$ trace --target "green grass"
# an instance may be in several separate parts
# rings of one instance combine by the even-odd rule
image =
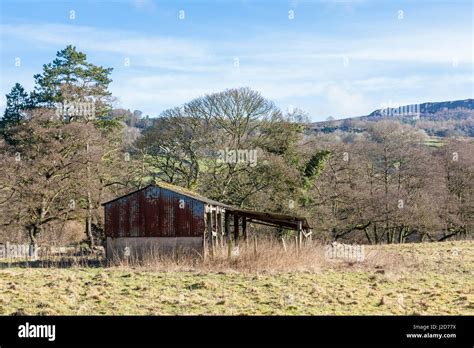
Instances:
[[[151,269],[118,267],[102,268],[7,268],[0,270],[0,313],[6,316],[17,313],[47,315],[89,315],[93,314],[126,315],[188,315],[192,314],[257,315],[316,315],[423,314],[474,315],[474,241],[421,244],[397,245],[377,247],[379,253],[365,263],[330,262],[319,272],[240,272],[233,270],[218,272],[155,271]]]
[[[442,147],[444,144],[443,139],[440,137],[430,137],[423,143],[427,146],[437,148]]]

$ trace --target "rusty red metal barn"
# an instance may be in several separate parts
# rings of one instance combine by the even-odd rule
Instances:
[[[150,185],[103,204],[105,211],[105,227],[107,258],[117,257],[141,256],[145,253],[166,251],[178,249],[192,251],[204,256],[208,246],[212,247],[230,242],[237,242],[240,234],[247,239],[247,223],[257,223],[296,230],[306,236],[310,233],[310,228],[305,218],[272,213],[266,213],[237,209],[223,203],[203,197],[185,189],[168,184],[161,183]],[[235,232],[231,235],[231,226]]]

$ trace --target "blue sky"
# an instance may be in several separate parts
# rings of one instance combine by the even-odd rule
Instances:
[[[382,106],[473,98],[473,2],[469,0],[314,0],[308,1],[218,0],[166,1],[136,0],[62,1],[2,0],[0,4],[0,31],[1,39],[0,94],[7,94],[15,82],[20,82],[30,91],[33,87],[33,75],[40,72],[44,63],[52,62],[57,51],[71,43],[87,54],[88,60],[96,64],[114,68],[110,89],[116,98],[115,106],[139,110],[156,117],[165,109],[180,105],[198,96],[234,87],[247,86],[257,90],[284,110],[298,107],[308,112],[313,120],[323,120],[330,116],[341,118],[366,114]],[[5,109],[5,97],[0,100],[0,110]]]

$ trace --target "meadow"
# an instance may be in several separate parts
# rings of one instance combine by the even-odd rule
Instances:
[[[253,249],[243,250],[238,258],[230,259],[224,257],[203,261],[184,259],[153,260],[146,263],[106,265],[103,261],[89,264],[55,265],[43,263],[29,264],[2,261],[0,272],[0,314],[5,315],[429,315],[474,315],[474,241],[456,241],[452,242],[373,246],[366,246],[366,259],[362,262],[329,259],[325,257],[323,247],[305,248],[298,253],[290,247],[286,252],[276,247],[260,247],[256,254]]]

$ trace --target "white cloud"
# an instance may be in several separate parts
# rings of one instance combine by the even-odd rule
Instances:
[[[156,4],[151,0],[131,0],[132,6],[137,9],[147,11],[152,11],[156,10]]]
[[[191,67],[193,60],[207,58],[205,43],[178,38],[144,35],[139,32],[111,30],[103,30],[92,27],[57,24],[40,24],[38,25],[0,25],[0,31],[2,35],[37,44],[48,44],[56,48],[63,47],[68,44],[72,44],[87,52],[91,51],[118,54],[124,57],[135,57],[137,63],[153,62],[156,67],[162,67],[172,66],[175,59],[186,59]]]
[[[119,64],[115,67],[111,89],[123,107],[140,109],[154,116],[164,109],[179,105],[195,97],[233,87],[246,86],[259,90],[264,96],[278,102],[282,100],[302,100],[309,112],[322,112],[337,116],[359,115],[368,113],[386,97],[377,95],[382,92],[395,94],[423,90],[428,94],[434,90],[439,91],[458,85],[464,87],[472,83],[472,77],[462,71],[463,64],[471,64],[470,33],[460,33],[456,28],[446,32],[426,30],[413,35],[409,32],[383,35],[369,34],[357,40],[346,37],[327,37],[317,33],[311,36],[301,34],[296,37],[283,33],[262,34],[256,37],[230,41],[193,40],[179,37],[151,35],[136,31],[108,30],[93,27],[57,24],[40,24],[16,25],[2,24],[0,28],[0,35],[20,45],[28,44],[33,48],[47,46],[54,52],[68,44],[73,44],[87,53],[94,53],[110,61],[122,62],[125,57],[130,58],[131,66],[127,68]],[[453,58],[461,65],[459,70],[442,76],[439,72],[450,68]],[[13,74],[5,76],[5,83],[16,82],[18,77]],[[388,65],[378,70],[374,69],[374,62]],[[237,57],[241,63],[239,68],[233,67],[233,60]],[[349,66],[345,68],[342,61],[345,56],[349,58]],[[396,63],[400,63],[401,70],[391,71]],[[135,7],[147,6],[146,2],[136,2]],[[412,71],[403,71],[407,64],[411,65]],[[425,68],[434,66],[433,71],[423,72]],[[312,99],[316,99],[324,105],[317,105]]]
[[[372,103],[365,98],[363,94],[357,92],[347,86],[335,85],[329,85],[325,92],[326,96],[329,103],[334,106],[333,111],[335,115],[362,115],[366,113],[372,107]]]

